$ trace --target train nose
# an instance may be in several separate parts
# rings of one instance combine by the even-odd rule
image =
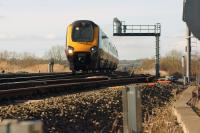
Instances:
[[[85,58],[83,57],[78,57],[78,61],[81,63],[85,63]]]
[[[84,53],[78,53],[77,56],[77,60],[80,64],[84,64],[88,62],[89,59],[88,54]]]

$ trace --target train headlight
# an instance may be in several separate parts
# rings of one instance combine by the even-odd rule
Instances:
[[[68,54],[73,54],[74,52],[74,48],[70,46],[68,46]]]
[[[97,51],[97,47],[95,46],[90,49],[91,53],[96,53]]]

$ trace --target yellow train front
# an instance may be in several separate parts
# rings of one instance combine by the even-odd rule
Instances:
[[[66,46],[67,46],[65,51],[69,62],[70,64],[70,69],[74,72],[81,70],[84,71],[102,71],[106,70],[109,71],[113,71],[117,68],[118,62],[118,53],[116,48],[109,40],[105,33],[101,30],[99,26],[93,22],[88,20],[80,20],[74,22],[67,27],[66,42]]]

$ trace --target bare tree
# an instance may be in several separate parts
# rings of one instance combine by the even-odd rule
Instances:
[[[3,60],[8,60],[10,56],[10,52],[9,52],[5,50],[6,51],[1,52],[0,55],[0,59]]]
[[[169,53],[167,53],[165,57],[161,58],[161,63],[160,61],[161,67],[161,69],[166,71],[169,72],[170,75],[172,75],[176,73],[177,73],[181,74],[182,72],[182,68],[181,63],[182,53],[175,50],[170,51]]]
[[[182,53],[175,50],[172,50],[163,57],[161,58],[160,62],[161,70],[167,71],[170,75],[177,74],[179,74],[179,76],[182,72],[181,63]],[[145,70],[154,69],[155,65],[155,60],[153,59],[145,59],[142,61],[142,65],[141,67]]]
[[[58,46],[54,46],[45,53],[44,58],[48,59],[49,60],[53,58],[55,63],[64,64],[62,63],[66,62],[66,58],[65,51],[64,53],[65,47],[64,46],[56,45]]]

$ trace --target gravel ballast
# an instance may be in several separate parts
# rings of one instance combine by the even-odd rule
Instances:
[[[44,99],[29,101],[22,103],[18,103],[7,105],[0,105],[0,119],[36,120],[42,120],[44,123],[45,129],[44,127],[45,132],[56,133],[94,133],[92,132],[101,133],[99,132],[108,133],[110,132],[115,133],[119,133],[123,132],[123,120],[121,91],[124,87],[114,87],[86,92],[75,94],[69,94],[71,95],[64,94],[61,96],[57,96]],[[166,86],[158,86],[154,87],[144,86],[141,87],[142,91],[142,108],[143,124],[144,132],[156,132],[156,131],[169,133],[172,131],[179,133],[183,133],[181,128],[176,121],[176,118],[172,115],[171,106],[178,86],[170,85]]]

